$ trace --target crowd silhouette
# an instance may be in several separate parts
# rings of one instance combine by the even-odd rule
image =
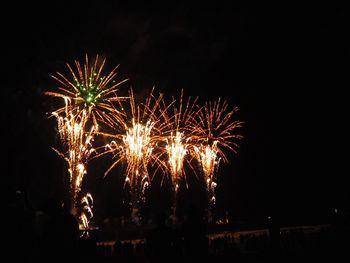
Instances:
[[[123,262],[132,259],[142,262],[179,261],[216,260],[232,259],[238,262],[248,260],[259,262],[269,261],[274,258],[285,261],[309,258],[313,260],[328,257],[335,262],[342,257],[347,256],[350,246],[349,238],[350,230],[348,213],[337,213],[329,224],[316,227],[307,228],[303,227],[281,228],[278,223],[269,218],[264,229],[251,232],[243,231],[228,231],[220,233],[210,233],[210,227],[207,223],[204,214],[197,206],[191,204],[185,213],[183,221],[176,225],[172,223],[166,211],[159,211],[148,224],[132,227],[142,229],[138,236],[125,234],[104,235],[113,231],[117,232],[124,228],[131,229],[129,225],[119,223],[119,228],[110,223],[102,224],[99,230],[90,231],[85,233],[79,230],[78,222],[65,206],[53,199],[48,199],[44,204],[41,209],[36,211],[30,207],[24,196],[7,206],[8,215],[3,225],[3,241],[4,255],[9,254],[13,259],[34,257],[47,259],[56,258],[87,258],[101,261],[115,259]]]

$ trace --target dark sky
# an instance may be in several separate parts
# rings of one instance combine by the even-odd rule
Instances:
[[[62,184],[62,162],[49,147],[55,146],[54,121],[47,119],[46,112],[50,110],[49,100],[42,93],[55,85],[48,75],[58,70],[64,70],[64,63],[83,57],[85,53],[93,55],[100,54],[107,58],[107,68],[120,64],[120,78],[129,77],[135,92],[141,94],[155,86],[157,91],[176,96],[183,87],[185,94],[194,96],[199,95],[202,100],[226,98],[232,106],[239,106],[238,118],[246,122],[239,154],[230,158],[230,163],[221,167],[223,185],[220,193],[222,206],[228,209],[234,218],[254,220],[272,213],[278,214],[287,222],[301,221],[305,218],[315,218],[326,215],[333,207],[349,207],[348,185],[343,167],[346,162],[345,155],[339,150],[346,149],[343,137],[346,133],[345,102],[344,89],[349,85],[345,80],[345,66],[349,56],[348,45],[345,40],[347,15],[342,9],[336,9],[326,6],[308,8],[303,11],[280,8],[278,12],[259,6],[241,6],[230,4],[181,5],[174,3],[161,6],[153,5],[131,7],[124,4],[100,4],[87,7],[58,4],[34,5],[9,8],[10,18],[3,18],[4,33],[3,40],[6,44],[3,50],[6,73],[3,100],[2,120],[3,124],[3,173],[5,194],[19,187],[25,188],[34,204],[49,196],[56,196]],[[92,188],[103,187],[105,179],[97,179]]]

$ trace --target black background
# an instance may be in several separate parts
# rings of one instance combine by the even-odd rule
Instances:
[[[202,101],[221,97],[240,109],[236,118],[245,121],[239,154],[230,156],[230,163],[220,166],[221,183],[218,197],[222,211],[229,210],[232,219],[258,221],[273,213],[286,224],[310,221],[326,221],[333,208],[348,208],[349,194],[347,180],[346,99],[345,92],[348,85],[346,75],[348,71],[347,14],[343,9],[323,6],[293,8],[250,5],[242,6],[231,4],[187,4],[171,3],[128,6],[122,3],[107,4],[97,3],[77,6],[63,3],[37,4],[11,6],[4,9],[9,15],[2,17],[3,62],[5,81],[2,87],[2,155],[1,188],[5,197],[10,199],[16,188],[25,189],[34,207],[40,207],[41,201],[50,196],[58,197],[62,188],[63,161],[50,149],[56,144],[54,120],[48,120],[46,113],[51,110],[51,102],[42,92],[53,88],[56,83],[48,76],[57,70],[65,71],[65,62],[83,58],[85,53],[93,55],[100,54],[107,58],[107,69],[119,64],[120,78],[131,78],[125,89],[131,86],[141,96],[155,86],[157,91],[177,96],[183,87],[186,95],[199,96]],[[93,174],[88,185],[94,191],[97,202],[110,204],[99,211],[101,217],[113,214],[113,201],[117,200],[118,190],[113,187],[118,179],[111,177],[102,179],[100,174]]]

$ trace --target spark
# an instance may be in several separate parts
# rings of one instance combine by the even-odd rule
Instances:
[[[238,132],[244,122],[233,119],[234,113],[238,111],[237,107],[229,111],[228,104],[226,101],[222,102],[220,98],[217,101],[211,102],[206,102],[204,106],[198,110],[191,123],[191,129],[195,131],[194,134],[193,139],[196,145],[193,149],[192,154],[198,162],[206,184],[208,199],[208,220],[209,220],[212,208],[216,201],[215,193],[215,189],[217,185],[215,178],[215,171],[218,169],[221,158],[225,162],[229,162],[223,149],[227,149],[236,153],[239,146],[237,141],[243,138]]]
[[[168,141],[166,147],[166,148],[168,155],[168,160],[169,164],[170,172],[172,176],[173,185],[175,192],[177,192],[179,187],[179,181],[183,173],[183,165],[184,159],[187,153],[187,149],[186,149],[188,145],[184,140],[184,136],[182,132],[176,131],[175,136],[173,136],[173,132],[167,139]]]
[[[125,100],[128,97],[121,97],[117,95],[117,93],[121,85],[129,79],[126,79],[116,82],[117,70],[119,65],[109,72],[105,73],[104,68],[106,60],[101,58],[97,55],[94,61],[90,62],[87,54],[83,63],[75,60],[73,66],[68,63],[66,63],[69,72],[67,75],[57,72],[52,76],[58,83],[57,91],[53,91],[45,92],[46,95],[63,98],[69,98],[72,102],[69,109],[70,110],[79,108],[91,111],[91,116],[95,123],[99,121],[110,125],[111,121],[110,117],[110,113],[113,109],[110,104],[115,101]],[[55,111],[59,114],[65,111],[66,105]]]
[[[191,129],[195,130],[195,139],[197,145],[205,144],[209,142],[215,144],[217,155],[221,156],[224,162],[228,162],[227,158],[223,150],[225,148],[236,153],[239,146],[237,141],[243,138],[238,132],[243,125],[243,122],[238,120],[233,120],[234,113],[238,111],[237,107],[231,110],[229,110],[227,101],[221,102],[221,98],[213,102],[206,102],[204,106],[199,110],[197,112],[191,124]]]
[[[119,102],[119,110],[112,113],[113,121],[112,131],[99,133],[111,141],[105,145],[103,151],[97,157],[110,153],[112,154],[113,163],[104,174],[107,175],[115,167],[119,164],[126,163],[125,178],[125,184],[129,184],[131,188],[132,200],[134,205],[141,200],[144,201],[144,196],[145,190],[151,185],[151,176],[149,174],[149,166],[156,166],[161,169],[166,166],[160,158],[161,153],[159,150],[159,144],[163,139],[161,131],[156,127],[159,121],[155,114],[161,100],[161,95],[157,98],[153,96],[153,89],[144,104],[138,105],[136,104],[133,90],[129,90],[129,102],[126,106]]]
[[[90,221],[93,217],[93,211],[92,213],[93,203],[93,199],[91,194],[89,193],[88,193],[84,196],[83,196],[80,203],[82,207],[82,211],[80,217],[80,221],[79,228],[82,229],[87,229],[89,226]]]
[[[145,125],[138,123],[133,119],[132,122],[132,127],[128,128],[126,134],[122,136],[123,144],[123,149],[126,160],[128,164],[126,173],[130,180],[132,184],[136,183],[136,179],[134,175],[139,175],[140,170],[147,173],[147,165],[151,156],[153,149],[151,141],[151,134],[154,123],[148,120]]]
[[[204,175],[208,190],[212,187],[216,188],[214,183],[213,185],[213,180],[215,169],[219,164],[220,160],[218,156],[217,140],[211,145],[203,145],[203,144],[198,147],[193,148],[195,149],[197,159],[199,162]]]
[[[60,137],[62,146],[62,150],[53,149],[68,163],[68,169],[70,181],[70,191],[71,197],[72,213],[76,215],[78,212],[78,195],[81,190],[81,185],[84,177],[87,173],[86,169],[86,165],[95,151],[92,145],[95,136],[99,126],[96,124],[92,125],[90,129],[87,129],[87,122],[89,118],[89,112],[84,109],[79,113],[76,113],[69,109],[69,99],[66,99],[66,105],[64,113],[60,115],[56,111],[51,114],[56,117],[58,126],[58,133]]]
[[[192,140],[195,130],[196,129],[192,129],[192,119],[195,114],[195,110],[197,106],[198,97],[192,100],[189,96],[186,101],[184,97],[182,89],[179,101],[173,97],[171,102],[167,104],[163,98],[161,105],[159,109],[159,122],[162,126],[160,129],[163,133],[164,140],[166,141],[165,150],[167,158],[166,162],[173,186],[174,191],[177,192],[180,180],[185,178],[184,161],[191,167],[190,160],[186,158],[192,150],[193,145]]]
[[[215,189],[217,184],[215,180],[215,171],[218,166],[220,161],[220,157],[218,155],[217,141],[214,141],[212,145],[204,145],[202,144],[198,147],[194,147],[196,158],[198,161],[200,165],[200,169],[202,170],[207,189],[209,203],[215,204],[216,199],[215,196]]]

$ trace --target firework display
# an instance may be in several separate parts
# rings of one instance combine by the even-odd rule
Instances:
[[[140,201],[144,201],[144,192],[150,185],[155,174],[160,173],[170,180],[174,195],[173,204],[176,208],[176,196],[182,180],[186,181],[186,169],[192,169],[195,175],[205,181],[208,195],[208,206],[215,205],[215,192],[217,172],[220,163],[229,161],[226,155],[229,151],[237,152],[238,142],[242,137],[238,132],[244,123],[233,119],[234,115],[238,108],[230,109],[228,103],[219,99],[213,102],[206,102],[201,107],[198,97],[185,99],[183,90],[178,100],[174,97],[168,102],[163,94],[154,95],[154,88],[144,100],[138,103],[131,88],[126,96],[118,96],[119,88],[126,79],[115,83],[116,68],[107,74],[103,73],[105,62],[97,56],[91,65],[87,55],[83,65],[75,60],[75,68],[67,64],[71,76],[69,78],[58,72],[52,77],[60,83],[58,91],[45,93],[51,96],[64,98],[66,103],[51,114],[57,118],[58,128],[63,150],[54,150],[66,160],[69,166],[72,199],[75,209],[79,201],[82,208],[79,217],[82,225],[86,228],[89,223],[89,219],[93,216],[92,209],[93,200],[91,194],[87,193],[78,201],[82,180],[86,173],[86,165],[94,153],[93,159],[106,155],[111,157],[111,163],[104,175],[108,175],[117,166],[125,167],[124,171],[125,183],[130,186],[133,205],[137,206]],[[107,143],[93,147],[92,143],[95,136],[99,136]],[[103,128],[98,131],[99,126]]]

